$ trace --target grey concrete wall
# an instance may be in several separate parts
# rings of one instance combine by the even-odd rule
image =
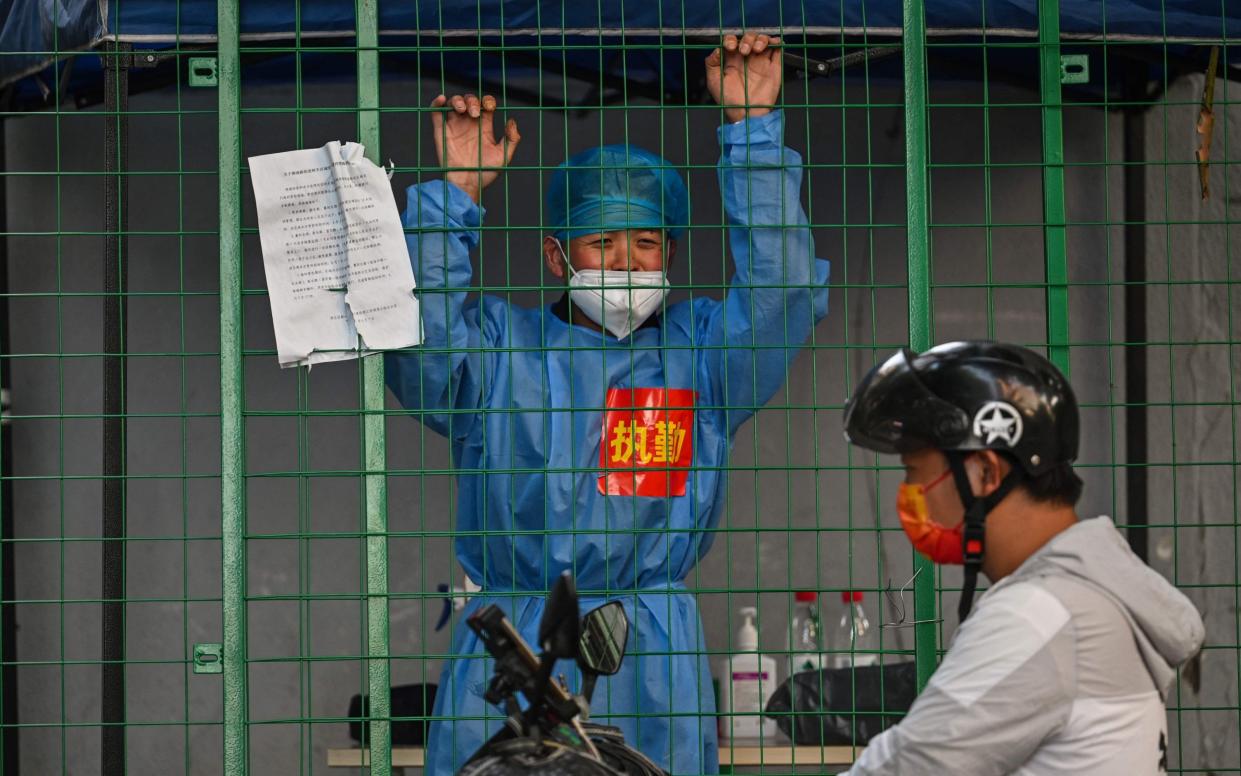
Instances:
[[[1237,84],[1216,82],[1217,105],[1210,182],[1212,196],[1204,201],[1199,196],[1199,173],[1192,156],[1199,143],[1194,124],[1203,87],[1202,77],[1175,82],[1148,122],[1147,153],[1150,160],[1146,206],[1151,224],[1147,238],[1150,320],[1151,360],[1160,362],[1149,379],[1151,458],[1150,519],[1162,528],[1152,532],[1153,565],[1188,590],[1207,622],[1207,640],[1196,680],[1178,687],[1172,702],[1192,708],[1173,720],[1170,734],[1183,750],[1185,764],[1220,770],[1241,763],[1237,713],[1239,685],[1237,655],[1239,612],[1236,591],[1241,575],[1237,526],[1241,493],[1238,462],[1241,383],[1240,259],[1236,250],[1241,187],[1236,161],[1241,144],[1241,113],[1234,101],[1239,97]]]
[[[214,92],[187,90],[179,98],[170,92],[133,98],[131,171],[132,175],[130,333],[127,647],[128,697],[130,771],[220,773],[221,678],[192,675],[183,665],[195,642],[220,639],[219,404]],[[694,588],[760,589],[900,586],[911,574],[911,553],[891,514],[897,476],[842,443],[839,411],[852,385],[870,365],[906,339],[903,135],[899,84],[872,83],[868,108],[864,91],[791,82],[788,98],[825,107],[789,111],[788,143],[807,157],[805,193],[819,255],[833,259],[832,310],[794,366],[785,390],[736,435],[725,530],[688,580]],[[97,772],[99,697],[99,519],[102,237],[46,234],[102,229],[102,183],[84,172],[101,170],[102,122],[91,112],[7,120],[7,170],[62,174],[6,177],[9,237],[15,414],[17,536],[20,611],[19,660],[21,689],[22,731],[23,773]],[[359,487],[358,372],[354,364],[325,365],[308,373],[278,369],[266,297],[256,292],[245,299],[246,387],[248,576],[249,620],[251,759],[255,774],[323,771],[327,748],[350,744],[341,715],[366,680],[357,656],[365,651]],[[1236,509],[1236,346],[1191,343],[1235,341],[1239,290],[1222,284],[1151,287],[1151,339],[1177,341],[1151,353],[1153,471],[1151,521],[1171,526],[1152,538],[1160,570],[1184,582],[1225,586],[1191,594],[1207,609],[1215,644],[1236,644]],[[936,108],[930,125],[935,164],[994,165],[931,170],[936,340],[988,335],[1035,345],[1045,341],[1042,277],[1040,138],[1035,94],[992,86],[991,109]],[[1081,470],[1088,483],[1082,514],[1125,514],[1123,458],[1123,385],[1123,309],[1120,169],[1096,163],[1120,158],[1120,119],[1091,108],[1070,108],[1064,117],[1067,169],[1071,290],[1072,371],[1085,411]],[[435,681],[449,636],[431,631],[440,607],[434,584],[461,578],[450,548],[456,506],[447,445],[408,417],[388,419],[393,683]],[[560,162],[566,153],[603,142],[637,142],[688,166],[694,223],[719,223],[714,111],[611,110],[582,117],[514,108],[525,137],[517,162],[531,168]],[[481,282],[521,304],[539,304],[537,292],[510,290],[543,283],[536,225],[545,175],[518,168],[487,192],[488,228],[475,264]],[[1237,278],[1225,225],[1151,226],[1149,272],[1152,280]],[[247,156],[356,136],[348,111],[305,113],[300,138],[290,115],[251,112],[242,119]],[[1236,711],[1174,713],[1186,767],[1236,766]],[[1149,167],[1150,220],[1220,221],[1233,204],[1223,194],[1203,207],[1194,197],[1192,167]],[[394,181],[400,206],[414,168],[434,161],[426,128],[410,113],[388,113],[383,119],[384,154],[405,168]],[[729,274],[719,229],[692,231],[671,276],[675,284],[721,283]],[[1207,653],[1202,696],[1180,687],[1180,705],[1237,706],[1236,648]],[[1171,105],[1150,115],[1150,152],[1185,159],[1192,151],[1192,107]],[[756,597],[703,592],[700,601],[711,649],[729,648],[738,608]],[[786,592],[760,592],[763,647],[781,649],[790,605]],[[384,106],[426,105],[439,87],[394,78],[384,86]],[[351,84],[307,87],[304,108],[341,108],[355,103]],[[245,107],[293,107],[297,96],[289,86],[244,88]],[[265,286],[257,235],[245,236],[245,288],[258,292]],[[932,93],[937,102],[979,102],[980,86],[957,82]],[[909,630],[884,628],[885,646],[912,648]],[[955,594],[945,594],[945,635],[952,633]],[[255,224],[249,190],[241,193],[247,226]],[[873,620],[898,616],[870,598]],[[1192,82],[1173,92],[1192,103]],[[942,583],[957,587],[960,573],[947,571]]]

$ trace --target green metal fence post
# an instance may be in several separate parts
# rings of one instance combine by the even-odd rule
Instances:
[[[126,770],[126,586],[126,503],[129,471],[127,464],[128,413],[127,355],[129,247],[128,230],[129,102],[129,61],[131,46],[119,43],[108,45],[104,59],[104,170],[105,207],[103,330],[103,392],[101,541],[101,690],[100,771],[103,776],[121,776]]]
[[[248,772],[247,721],[245,538],[245,461],[243,407],[243,382],[242,263],[240,185],[241,158],[239,28],[239,10],[236,3],[225,0],[218,4],[218,184],[219,190],[221,438],[223,664],[224,704],[224,773],[230,776],[242,776]]]
[[[927,110],[927,87],[925,61],[925,20],[922,0],[903,0],[903,32],[905,136],[907,217],[907,239],[909,334],[910,347],[916,351],[925,350],[932,345],[933,327],[929,239],[929,204]],[[935,572],[933,564],[920,554],[916,554],[914,588],[915,634],[915,654],[918,688],[924,687],[936,667],[938,647],[935,608]]]
[[[17,725],[17,689],[15,591],[15,547],[13,531],[15,518],[12,508],[12,431],[5,419],[8,410],[12,347],[10,341],[9,270],[7,229],[8,183],[0,184],[0,772],[17,773],[19,761],[19,729]],[[0,119],[0,159],[6,158],[5,121]]]
[[[1059,28],[1059,0],[1039,0],[1039,44],[1043,164],[1044,229],[1047,333],[1049,359],[1067,375],[1069,371],[1068,343],[1069,337],[1067,270],[1066,221],[1064,190],[1064,147],[1063,138]]]
[[[385,419],[385,394],[382,354],[362,358],[363,418],[362,422],[365,489],[368,678],[370,730],[369,738],[371,773],[377,776],[388,776],[391,772],[390,725],[390,688],[387,533],[387,509]],[[380,159],[378,28],[377,0],[357,0],[358,75],[358,119],[359,141],[366,146],[367,157],[378,164]]]

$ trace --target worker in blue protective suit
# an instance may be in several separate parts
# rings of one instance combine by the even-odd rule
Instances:
[[[801,157],[782,145],[784,115],[774,108],[782,82],[778,38],[729,35],[707,59],[707,82],[729,121],[718,130],[722,150],[718,172],[736,273],[722,301],[702,297],[668,306],[666,273],[688,221],[688,195],[679,174],[656,155],[626,145],[591,149],[557,167],[547,193],[546,212],[552,228],[542,244],[546,269],[567,288],[563,299],[531,310],[488,295],[466,298],[471,282],[470,250],[480,241],[482,191],[509,161],[521,137],[512,119],[498,140],[493,133],[493,97],[438,96],[431,121],[446,179],[410,186],[404,219],[421,301],[423,346],[386,355],[386,382],[402,405],[426,426],[450,439],[459,488],[457,558],[481,590],[464,615],[498,602],[533,644],[546,590],[563,570],[575,573],[584,611],[612,598],[623,601],[633,627],[621,673],[599,683],[591,718],[620,726],[631,743],[673,773],[714,773],[718,768],[714,698],[700,616],[683,580],[709,548],[725,501],[725,473],[732,436],[781,386],[792,358],[827,310],[828,262],[815,258],[808,220],[800,204]],[[483,701],[490,673],[477,637],[461,624],[443,669],[426,754],[430,774],[452,774],[502,722],[502,712]]]

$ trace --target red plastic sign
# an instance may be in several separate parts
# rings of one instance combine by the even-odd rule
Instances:
[[[600,466],[605,472],[598,479],[599,491],[606,495],[658,497],[684,496],[693,454],[694,404],[697,392],[686,389],[639,388],[608,390],[600,449]]]

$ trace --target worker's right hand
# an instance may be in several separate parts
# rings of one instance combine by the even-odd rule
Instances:
[[[446,168],[446,179],[464,190],[476,202],[480,202],[482,190],[499,176],[500,170],[510,162],[521,138],[514,119],[507,120],[503,138],[496,140],[493,126],[496,101],[492,95],[485,95],[480,99],[474,94],[446,96],[441,93],[432,103],[431,121],[437,155],[440,165]]]

